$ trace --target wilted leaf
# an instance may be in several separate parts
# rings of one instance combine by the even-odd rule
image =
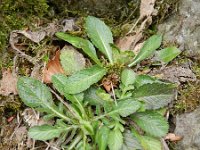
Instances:
[[[98,129],[96,134],[95,141],[98,145],[98,149],[101,150],[106,150],[107,144],[108,144],[108,140],[109,136],[108,138],[110,130],[108,127],[104,126],[103,126],[101,127],[99,128],[101,129]]]
[[[177,48],[175,47],[167,47],[169,48],[165,48],[161,50],[156,52],[158,59],[163,62],[166,63],[170,62],[172,60],[182,52]]]
[[[146,109],[157,109],[165,106],[170,102],[173,100],[174,96],[174,86],[173,84],[157,83],[151,83],[153,84],[147,83],[149,84],[143,84],[145,85],[141,86],[133,92],[133,98],[137,99],[137,100],[145,102]]]
[[[85,28],[88,35],[92,42],[102,53],[106,55],[109,60],[111,64],[113,64],[112,51],[110,44],[111,43],[113,43],[113,40],[112,33],[109,28],[110,27],[106,26],[104,22],[97,18],[90,16],[89,15],[86,19]]]
[[[72,75],[72,74],[85,68],[85,59],[81,53],[80,53],[72,47],[68,46],[65,46],[61,51],[60,58],[61,64],[64,70],[67,75]]]
[[[43,81],[46,83],[51,83],[51,78],[54,74],[63,73],[64,73],[64,71],[60,63],[60,58],[59,60],[60,56],[60,51],[57,51],[53,59],[49,61],[44,69],[43,74]]]
[[[147,41],[146,40],[142,48],[139,53],[135,56],[134,61],[127,66],[132,67],[134,65],[135,65],[141,61],[152,55],[155,51],[156,49],[160,47],[162,39],[162,36],[160,35],[155,35],[151,36]]]
[[[165,136],[165,140],[169,140],[173,142],[179,141],[182,140],[183,137],[175,134],[173,133],[169,133]]]
[[[64,91],[69,94],[76,94],[81,92],[87,89],[93,84],[99,81],[106,73],[106,69],[103,68],[95,65],[91,67],[80,71],[75,74],[74,74],[66,79]]]
[[[17,93],[17,88],[16,90],[17,82],[17,77],[14,75],[12,73],[10,69],[6,69],[8,70],[3,70],[2,72],[2,76],[3,76],[1,81],[0,82],[0,95],[8,96],[8,95],[12,93],[16,95]]]
[[[136,113],[133,115],[131,117],[138,126],[148,134],[152,136],[161,138],[162,137],[166,135],[168,131],[169,126],[165,118],[160,114],[156,112],[150,111],[145,111],[147,112]]]
[[[124,69],[121,74],[121,82],[126,86],[127,86],[134,83],[136,79],[136,74],[133,70],[129,69]]]
[[[66,130],[66,128],[58,127],[47,125],[43,125],[41,126],[35,126],[29,129],[28,134],[30,137],[36,140],[40,140],[44,141],[55,138],[60,136],[60,134]]]
[[[111,114],[119,113],[122,117],[126,117],[135,112],[140,108],[141,104],[140,102],[136,101],[133,99],[129,99],[125,100],[121,100],[116,107],[115,107],[113,111],[109,112]]]
[[[96,51],[94,47],[90,41],[79,37],[72,36],[68,34],[60,32],[57,32],[56,35],[58,37],[61,39],[62,39],[68,42],[74,46],[78,48],[81,48],[84,52],[85,53],[95,62],[99,65],[101,65],[101,64],[97,56]]]
[[[122,147],[123,142],[123,138],[122,134],[119,129],[115,129],[111,131],[110,131],[108,139],[108,146],[110,150],[120,150]]]

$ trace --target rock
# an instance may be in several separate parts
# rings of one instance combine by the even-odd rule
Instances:
[[[182,136],[183,136],[183,140],[178,142],[176,145],[176,150],[200,150],[200,107],[194,111],[190,113],[186,113],[181,115],[178,115],[176,118],[176,125],[175,134]]]
[[[176,15],[171,17],[166,21],[163,24],[159,25],[159,32],[164,33],[164,40],[170,43],[176,43],[181,47],[179,47],[182,51],[185,50],[188,57],[192,57],[198,59],[200,59],[200,21],[200,1],[198,0],[181,0],[180,3],[179,7],[179,11]]]

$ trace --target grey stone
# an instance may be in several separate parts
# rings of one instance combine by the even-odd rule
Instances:
[[[198,59],[200,59],[200,10],[200,0],[181,0],[180,3],[179,7],[179,11],[176,15],[171,17],[166,21],[163,24],[159,25],[159,32],[164,33],[164,40],[170,42],[176,43],[181,47],[179,47],[182,51],[185,50],[188,57],[192,57]]]
[[[176,118],[176,125],[175,134],[178,135],[183,136],[183,139],[177,143],[176,148],[176,150],[200,150],[200,107],[194,111],[190,113],[187,113],[180,115],[179,114]]]

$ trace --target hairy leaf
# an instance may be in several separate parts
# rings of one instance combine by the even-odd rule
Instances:
[[[119,129],[115,129],[111,131],[110,131],[108,139],[108,146],[110,150],[120,150],[122,147],[123,141],[123,137],[121,131]]]
[[[123,134],[123,143],[122,150],[135,150],[142,149],[140,144],[136,138],[137,137],[134,137],[132,133],[128,130]]]
[[[141,146],[142,146],[144,150],[162,150],[161,142],[157,139],[149,136],[140,136],[139,140],[141,144]]]
[[[135,112],[140,108],[141,104],[140,102],[136,101],[133,99],[128,99],[126,100],[121,100],[118,104],[114,109],[113,111],[109,112],[109,114],[113,114],[118,113],[123,117],[126,117]]]
[[[136,113],[133,115],[131,117],[138,126],[142,129],[148,134],[152,136],[161,138],[161,137],[165,136],[168,131],[169,126],[165,118],[160,114],[156,112],[150,111],[145,111],[147,112]]]
[[[87,89],[93,84],[99,81],[106,73],[106,69],[103,68],[95,65],[91,67],[80,71],[75,74],[74,74],[66,79],[64,91],[69,94],[76,94],[81,92]]]
[[[159,51],[156,52],[158,53],[156,53],[159,60],[165,63],[167,63],[171,61],[172,60],[182,52],[177,48],[173,46],[172,47],[168,47],[163,49]]]
[[[63,40],[64,40],[68,42],[74,46],[78,48],[81,48],[84,52],[86,54],[95,62],[99,65],[101,65],[101,64],[97,56],[96,51],[92,43],[88,40],[78,37],[73,36],[62,32],[57,32],[56,35],[58,37]]]
[[[47,86],[42,83],[38,80],[28,77],[20,77],[17,83],[17,89],[20,97],[25,104],[30,107],[37,107],[43,105],[41,106],[46,107],[46,105],[52,105],[53,103],[52,95],[51,94]]]
[[[156,79],[148,75],[138,75],[137,74],[136,79],[134,83],[135,87],[137,88],[143,85],[148,83],[152,83],[156,82]]]
[[[35,126],[29,129],[28,135],[32,138],[36,140],[40,140],[44,141],[52,139],[61,136],[59,135],[67,129],[65,128],[58,127],[47,125],[42,125],[40,126]]]
[[[64,115],[53,102],[52,96],[47,86],[35,79],[28,77],[21,77],[18,81],[17,86],[18,92],[20,97],[25,104],[30,107],[33,107],[38,110],[44,112],[50,113],[63,119],[67,121],[71,121],[71,119]]]
[[[68,47],[66,46],[61,50],[60,57],[61,64],[65,72],[65,74],[70,75],[85,68],[85,59],[81,53],[80,53],[72,47]]]
[[[105,23],[97,18],[90,16],[89,15],[86,19],[85,28],[88,35],[92,42],[102,53],[106,55],[109,60],[111,64],[113,64],[112,51],[110,44],[111,43],[113,43],[113,39],[112,34],[109,28],[109,27],[106,26]]]
[[[124,69],[121,74],[121,82],[126,86],[127,86],[134,83],[136,78],[136,74],[133,70],[129,69]]]
[[[147,41],[146,40],[142,48],[139,53],[135,56],[134,61],[127,66],[131,67],[134,65],[135,65],[146,58],[152,55],[156,49],[160,47],[162,39],[162,36],[160,35],[155,35],[151,36]]]
[[[103,105],[104,104],[104,100],[103,102],[102,98],[101,98],[97,95],[97,91],[99,89],[93,86],[89,88],[89,89],[85,91],[84,100],[85,101],[89,102],[91,106],[92,105],[95,105],[93,106],[99,105]]]
[[[101,127],[101,128],[97,130],[95,141],[98,145],[98,149],[101,150],[106,150],[106,148],[108,144],[108,138],[110,130],[108,127],[104,126]]]
[[[145,85],[141,86],[133,92],[133,98],[134,98],[140,101],[144,101],[146,106],[146,109],[157,109],[165,106],[170,102],[173,100],[174,94],[173,89],[174,91],[174,85],[170,84],[158,83],[151,83],[153,84],[147,83],[149,84],[143,84]]]

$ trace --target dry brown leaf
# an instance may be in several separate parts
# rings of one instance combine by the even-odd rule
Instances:
[[[12,93],[16,95],[17,93],[16,84],[17,86],[17,77],[14,75],[12,73],[10,69],[6,69],[8,70],[3,70],[2,72],[3,76],[1,81],[0,82],[0,94],[6,96],[7,96]]]
[[[141,0],[140,7],[140,19],[144,19],[142,18],[147,17],[152,15],[154,11],[154,7],[155,3],[156,0]]]
[[[178,135],[176,135],[173,133],[168,133],[165,138],[165,140],[168,140],[174,142],[182,140],[183,137]]]
[[[49,61],[44,69],[43,74],[43,81],[46,83],[51,83],[51,79],[52,75],[60,73],[64,73],[64,71],[60,63],[60,51],[58,50],[55,55],[53,59]]]

